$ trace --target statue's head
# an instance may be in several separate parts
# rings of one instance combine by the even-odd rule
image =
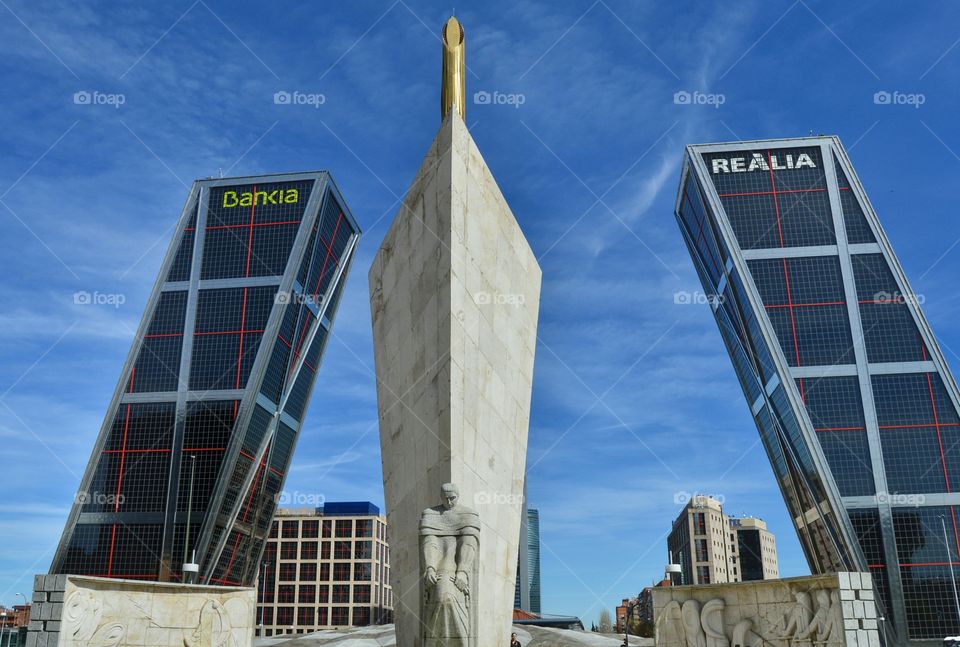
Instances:
[[[454,508],[457,504],[459,496],[458,488],[452,483],[445,483],[441,489],[441,494],[444,507],[449,510]]]

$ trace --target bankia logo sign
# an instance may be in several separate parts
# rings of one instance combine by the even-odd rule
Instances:
[[[759,171],[768,171],[790,170],[807,168],[814,169],[818,167],[809,154],[805,153],[794,154],[772,153],[754,153],[749,156],[718,157],[711,160],[711,170],[712,174],[729,173],[741,173]]]

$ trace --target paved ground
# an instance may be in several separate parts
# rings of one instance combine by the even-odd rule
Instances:
[[[323,631],[296,637],[285,637],[254,640],[255,647],[396,647],[393,625],[380,626],[339,631]],[[515,630],[523,647],[619,647],[622,643],[622,636],[603,635],[587,632],[581,632],[533,627],[516,627]],[[632,638],[630,642],[631,647],[651,647],[653,643],[652,639]],[[509,636],[505,636],[502,647],[508,647]]]

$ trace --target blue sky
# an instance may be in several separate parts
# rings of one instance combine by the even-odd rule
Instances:
[[[468,40],[468,90],[517,96],[513,103],[469,105],[466,121],[540,261],[544,275],[528,461],[529,502],[541,510],[543,611],[581,615],[587,622],[661,575],[677,491],[723,494],[728,512],[761,515],[777,535],[782,576],[806,574],[808,570],[708,306],[673,303],[675,293],[700,288],[672,214],[683,144],[824,133],[842,137],[951,365],[960,368],[960,299],[953,285],[960,266],[960,223],[945,192],[960,169],[960,129],[957,125],[960,7],[950,2],[734,2],[663,3],[604,0],[565,3],[493,0],[456,9]],[[15,604],[50,560],[190,181],[195,178],[324,168],[331,170],[365,232],[285,489],[299,497],[383,502],[366,270],[439,124],[439,29],[452,10],[447,4],[412,0],[337,3],[249,2],[88,3],[0,0],[0,124],[0,256],[4,259],[0,293],[0,604]],[[277,90],[324,96],[322,105],[276,105]],[[677,91],[721,95],[723,105],[677,105]],[[874,103],[878,90],[922,97],[922,105]],[[118,296],[101,305],[74,304],[77,290]],[[77,92],[89,92],[93,101],[76,103]]]

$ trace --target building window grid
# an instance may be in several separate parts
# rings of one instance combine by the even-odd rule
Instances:
[[[346,582],[329,587],[325,584],[321,584],[315,589],[317,602],[311,608],[316,608],[316,626],[326,626],[328,610],[339,620],[345,616],[343,611],[336,612],[332,607],[321,606],[328,603],[346,605],[339,608],[344,609],[351,625],[358,626],[369,624],[374,617],[370,606],[373,593],[376,592],[376,606],[389,614],[389,606],[392,602],[385,581],[371,589],[371,585],[352,585]],[[370,542],[359,540],[355,542],[347,541],[344,551],[350,561],[334,563],[334,577],[343,577],[348,573],[354,577],[360,577],[362,581],[371,581],[376,567],[384,567],[383,561],[389,556],[386,545],[379,542],[375,553]],[[303,591],[313,591],[314,585],[302,585],[298,588],[296,601],[303,603],[302,595],[309,595]],[[385,535],[376,525],[370,523],[370,531],[361,533],[368,536]],[[283,596],[293,603],[292,594],[287,588]],[[346,524],[341,524],[340,534],[345,534]],[[330,563],[320,564],[321,572],[324,567],[330,568]],[[299,611],[295,611],[298,621],[297,626],[304,626],[299,621]],[[387,569],[383,568],[383,580],[387,579]],[[330,588],[336,589],[334,595],[330,596]],[[303,581],[301,563],[301,576],[299,581]],[[282,535],[282,524],[278,529]],[[275,540],[273,544],[279,544],[280,540]],[[354,525],[351,519],[351,533]],[[364,558],[356,556],[370,555]],[[355,578],[348,582],[357,582]],[[376,618],[380,618],[379,611]],[[282,629],[277,633],[283,633]]]

